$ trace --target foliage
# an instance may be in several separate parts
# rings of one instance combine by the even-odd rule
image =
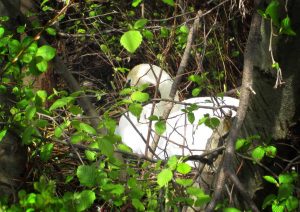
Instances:
[[[295,185],[299,179],[299,175],[295,172],[291,172],[289,173],[283,173],[279,175],[278,179],[275,178],[271,176],[264,176],[264,179],[268,182],[273,184],[278,188],[278,192],[277,195],[273,194],[271,194],[264,198],[264,202],[261,209],[265,209],[269,206],[271,206],[273,212],[294,211],[296,211],[299,207],[299,199],[294,195],[295,193]]]
[[[98,126],[93,126],[86,118],[83,109],[77,104],[77,100],[86,94],[84,90],[72,93],[62,90],[55,90],[50,94],[43,90],[33,89],[32,82],[24,84],[24,76],[38,76],[47,71],[50,62],[59,50],[47,45],[38,45],[38,37],[27,36],[27,26],[18,26],[15,33],[9,31],[3,23],[9,19],[2,17],[0,28],[0,62],[2,68],[0,72],[0,94],[6,94],[13,98],[13,104],[1,103],[0,122],[4,124],[0,131],[0,142],[6,134],[8,130],[12,130],[22,138],[22,143],[30,147],[30,161],[36,161],[45,167],[40,171],[34,170],[32,187],[18,191],[18,202],[11,204],[3,197],[0,202],[0,210],[9,211],[85,211],[97,205],[101,205],[107,210],[117,210],[158,211],[162,208],[177,211],[182,205],[200,207],[210,202],[210,195],[206,193],[203,188],[196,187],[192,178],[193,170],[182,158],[172,157],[167,161],[158,161],[154,163],[148,161],[127,159],[126,164],[118,160],[114,154],[117,150],[125,152],[132,156],[129,148],[120,142],[121,138],[115,134],[117,124],[110,111],[125,105],[134,116],[140,117],[144,103],[149,101],[150,95],[145,91],[148,86],[125,88],[120,92],[121,100],[104,111]],[[148,46],[151,59],[166,62],[168,53],[174,56],[174,65],[185,47],[189,30],[188,24],[175,24],[171,26],[168,21],[162,20],[157,31],[148,26],[152,19],[138,17],[136,8],[143,0],[133,0],[125,21],[116,21],[123,34],[102,35],[107,26],[116,24],[112,15],[105,15],[101,21],[96,21],[98,16],[105,14],[109,8],[115,6],[113,1],[104,6],[87,0],[82,11],[74,6],[72,13],[81,14],[64,23],[64,15],[59,16],[59,20],[67,33],[79,37],[75,44],[94,42],[99,50],[101,57],[106,59],[105,63],[113,64],[116,76],[121,76],[128,70],[122,66],[125,56],[131,57],[136,60],[140,59],[141,47]],[[225,60],[228,57],[224,43],[228,39],[224,36],[220,38],[214,37],[207,39],[199,38],[192,53],[194,56],[202,53],[206,60],[207,71],[201,70],[199,74],[193,74],[187,77],[194,87],[190,87],[192,97],[212,92],[217,93],[227,90],[225,79],[229,78],[227,68],[231,62]],[[291,211],[299,207],[294,195],[296,179],[295,173],[280,174],[278,179],[271,176],[263,177],[278,187],[278,194],[266,197],[263,208],[270,206],[275,209]],[[253,162],[262,162],[265,157],[273,159],[277,152],[277,147],[262,141],[253,147],[253,140],[261,140],[256,135],[236,141],[236,149],[239,153],[251,155]],[[273,1],[261,15],[272,20],[283,34],[293,35],[289,16],[279,21],[276,13],[277,1]],[[215,130],[219,126],[220,120],[214,117],[206,116],[200,120],[195,120],[193,112],[198,109],[197,105],[191,105],[184,110],[190,123],[204,124]],[[54,169],[46,170],[52,163],[63,169],[65,165],[61,159],[69,158],[67,164],[76,164],[63,174],[62,183],[56,178],[59,173],[51,173]],[[166,129],[166,122],[159,117],[153,116],[149,118],[155,122],[155,131],[161,135]],[[55,11],[55,4],[45,0],[40,5],[43,12]],[[64,35],[54,27],[48,26],[44,30],[49,36]],[[162,0],[163,5],[173,12],[176,6],[173,0]],[[236,58],[240,57],[238,48],[233,45],[228,54]],[[240,211],[225,203],[222,207],[225,211]],[[58,148],[69,147],[61,158],[57,153]],[[164,15],[156,12],[149,17],[165,19]],[[220,56],[223,60],[223,65],[214,63]],[[107,134],[98,133],[100,128],[106,128]],[[66,185],[70,190],[60,189],[60,184]],[[121,180],[125,170],[126,181]],[[191,7],[188,12],[193,12],[196,7]],[[207,47],[200,47],[202,43],[207,43]],[[124,47],[130,54],[124,53]],[[84,147],[84,151],[76,150]],[[157,53],[167,50],[164,54]],[[223,35],[224,33],[213,33]]]

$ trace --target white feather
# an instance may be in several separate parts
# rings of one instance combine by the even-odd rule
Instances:
[[[208,140],[212,134],[212,129],[204,125],[198,125],[198,121],[207,113],[211,117],[215,116],[222,117],[221,109],[217,110],[200,108],[194,111],[195,121],[193,124],[189,123],[187,116],[184,112],[180,111],[188,106],[176,104],[173,108],[166,123],[166,131],[159,140],[158,146],[155,152],[158,157],[162,159],[166,159],[173,155],[180,155],[184,156],[193,155],[201,155],[206,146]],[[145,154],[145,150],[146,146],[145,142],[147,138],[149,130],[149,122],[148,118],[151,114],[152,104],[145,105],[139,120],[129,112],[125,113],[120,119],[117,133],[122,137],[122,141],[132,149],[134,153],[141,154]],[[139,85],[147,83],[153,85],[157,85],[157,80],[162,70],[159,86],[159,90],[162,98],[169,98],[169,95],[173,81],[169,75],[158,66],[146,64],[141,64],[134,67],[129,73],[127,79],[131,81],[131,85]],[[238,99],[230,97],[217,98],[217,103],[213,97],[199,97],[185,100],[182,103],[195,104],[199,106],[214,107],[228,105],[237,107],[239,103]],[[164,110],[166,102],[161,101],[155,105],[154,115],[161,116]],[[151,127],[150,140],[150,146],[153,141],[154,135],[154,126],[155,122],[153,122]],[[226,113],[230,112],[230,108],[223,108],[222,110]],[[178,95],[177,93],[174,100],[178,101]],[[233,116],[235,116],[235,112],[233,110]]]

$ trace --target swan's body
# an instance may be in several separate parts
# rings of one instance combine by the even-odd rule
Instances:
[[[198,121],[206,115],[222,117],[222,114],[220,110],[216,110],[199,108],[200,109],[194,111],[195,121],[193,124],[189,123],[187,116],[181,109],[184,109],[188,106],[176,104],[173,108],[166,123],[166,131],[160,139],[155,153],[160,159],[165,159],[173,155],[200,155],[205,148],[208,140],[212,134],[212,129],[204,125],[198,125]],[[133,152],[139,154],[145,154],[145,150],[146,146],[145,141],[147,139],[149,124],[148,118],[151,114],[152,104],[149,104],[144,107],[139,121],[138,119],[130,113],[127,113],[120,118],[118,132],[121,136],[124,143],[132,148]],[[169,75],[157,66],[146,64],[142,64],[134,67],[130,72],[127,79],[131,81],[131,85],[134,85],[148,83],[155,85],[160,72],[162,72],[159,88],[162,98],[168,98],[173,81]],[[240,100],[230,97],[218,98],[218,102],[214,101],[212,97],[199,97],[185,100],[183,103],[194,104],[201,106],[217,107],[219,105],[223,105],[238,106]],[[158,102],[154,111],[154,115],[162,116],[165,102]],[[154,121],[152,124],[150,138],[150,146],[153,141],[154,135]],[[228,113],[230,109],[228,108],[223,108],[223,112]],[[178,97],[177,93],[174,99],[178,101]],[[235,115],[234,110],[232,115]]]

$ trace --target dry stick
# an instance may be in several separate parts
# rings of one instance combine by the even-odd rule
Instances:
[[[148,129],[146,141],[145,154],[146,157],[148,157],[148,150],[151,150],[149,154],[150,158],[154,158],[152,157],[155,156],[158,158],[155,154],[155,150],[157,149],[152,149],[152,145],[151,147],[149,146],[151,133],[152,125],[152,120],[150,120],[148,125]],[[151,64],[150,66],[150,70],[148,71],[151,71],[156,79],[156,83],[154,97],[156,98],[158,94],[159,90],[158,90],[160,85],[160,81],[162,74],[163,70],[160,71],[159,76],[156,76],[153,70],[153,68]],[[156,103],[153,101],[152,103],[151,116],[154,114],[155,107]]]
[[[170,99],[174,100],[178,87],[180,83],[189,58],[192,45],[194,38],[194,34],[196,31],[197,27],[199,23],[200,16],[202,16],[202,12],[203,11],[199,10],[195,19],[193,25],[190,30],[187,41],[187,43],[181,62],[171,89],[169,97]],[[174,104],[175,103],[171,102],[167,104],[163,114],[163,120],[167,120],[168,117],[171,111]],[[155,134],[153,142],[151,145],[152,150],[155,152],[156,148],[157,148],[160,137],[158,134]]]
[[[206,209],[207,212],[212,212],[217,204],[220,198],[223,191],[227,176],[229,176],[232,182],[237,188],[242,195],[244,199],[249,205],[252,211],[259,211],[257,207],[238,179],[235,173],[233,168],[233,164],[235,152],[235,142],[237,138],[239,132],[244,121],[249,103],[250,94],[252,89],[253,79],[253,74],[254,58],[257,51],[257,45],[259,42],[260,31],[261,17],[257,12],[257,8],[260,3],[260,0],[255,0],[255,8],[249,33],[245,51],[244,56],[243,78],[242,83],[240,99],[240,102],[235,121],[228,136],[227,145],[222,163],[220,164],[221,168],[217,176],[216,187],[212,199],[208,205]]]

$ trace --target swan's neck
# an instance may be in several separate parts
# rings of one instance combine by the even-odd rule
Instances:
[[[161,83],[160,82],[159,89],[158,87],[162,99],[170,99],[170,96],[169,96],[172,86],[173,81],[169,80],[166,81]],[[155,112],[155,115],[162,116],[168,102],[166,101],[160,101],[160,102],[156,104]],[[178,104],[174,104],[172,109],[171,112],[171,113],[179,110],[180,109],[180,105]],[[175,101],[179,101],[179,96],[177,91],[174,98]]]

